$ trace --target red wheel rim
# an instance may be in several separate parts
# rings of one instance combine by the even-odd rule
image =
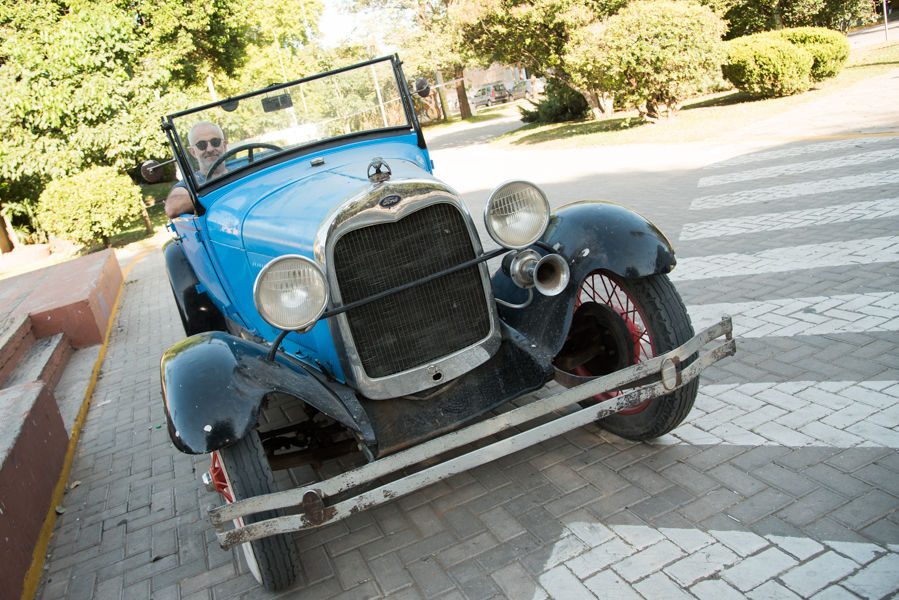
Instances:
[[[218,492],[223,496],[228,503],[233,503],[233,499],[224,471],[221,466],[219,456],[217,452],[212,452],[212,463],[209,472],[216,490]]]
[[[585,302],[594,302],[608,305],[616,311],[625,321],[634,344],[634,364],[643,362],[655,356],[655,347],[643,313],[628,291],[614,277],[602,272],[593,272],[586,277],[582,283],[575,301],[575,311]],[[629,415],[639,413],[648,406],[650,400],[633,408],[621,411],[617,414]],[[594,396],[597,401],[603,401],[621,394],[621,392],[610,392]],[[580,376],[593,376],[584,365],[575,368],[573,374]]]

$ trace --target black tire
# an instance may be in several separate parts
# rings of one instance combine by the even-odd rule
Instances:
[[[486,102],[486,107],[488,108],[492,105],[492,101],[488,99]]]
[[[255,430],[234,444],[218,451],[221,463],[234,499],[239,500],[261,495],[277,492],[272,473],[262,445],[257,432]],[[242,549],[251,571],[264,587],[270,591],[284,590],[293,584],[299,573],[299,561],[294,542],[290,534],[280,534],[245,543]],[[282,509],[247,516],[244,523],[248,524],[285,515]],[[257,569],[251,563],[253,559],[256,563]]]
[[[641,278],[625,279],[603,272],[594,272],[586,277],[579,290],[578,307],[583,300],[601,302],[613,307],[628,321],[633,321],[639,334],[634,333],[636,355],[633,362],[641,362],[657,355],[663,354],[683,344],[693,337],[694,331],[688,314],[681,298],[667,275],[657,275]],[[640,441],[657,438],[675,429],[686,417],[692,408],[698,391],[698,378],[667,395],[656,398],[634,409],[613,415],[597,421],[599,426],[626,439]],[[678,371],[693,361],[692,357],[679,366]],[[625,304],[634,304],[633,312]],[[582,373],[583,375],[603,373]],[[596,289],[604,290],[597,294]]]

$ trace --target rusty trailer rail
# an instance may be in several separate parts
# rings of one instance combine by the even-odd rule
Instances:
[[[309,529],[333,522],[407,494],[474,467],[497,459],[667,393],[695,379],[707,367],[736,352],[731,317],[725,316],[718,323],[700,332],[683,345],[665,354],[602,377],[598,377],[554,395],[517,408],[318,483],[311,487],[294,489],[251,498],[218,507],[209,507],[208,512],[221,547],[227,549],[243,543],[277,534]],[[636,382],[643,385],[610,399],[579,410],[372,489],[328,507],[323,504],[325,499],[471,443],[512,428],[603,393],[615,390]],[[228,530],[224,526],[236,519],[260,512],[289,507],[303,507],[304,513],[270,519]],[[726,339],[678,372],[676,367],[722,335]]]

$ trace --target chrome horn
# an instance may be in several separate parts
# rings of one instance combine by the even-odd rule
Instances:
[[[505,274],[511,278],[516,285],[524,289],[535,287],[542,294],[548,296],[554,296],[562,292],[568,284],[570,277],[569,267],[563,257],[557,254],[549,254],[543,257],[538,253],[528,248],[514,253],[507,254],[503,259],[502,268]]]

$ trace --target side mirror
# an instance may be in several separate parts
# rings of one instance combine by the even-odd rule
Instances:
[[[169,160],[163,163],[159,163],[158,161],[150,159],[143,162],[140,169],[142,177],[149,183],[157,183],[162,178],[163,174],[162,166],[172,163],[175,159]]]
[[[418,94],[420,97],[424,98],[428,96],[430,92],[430,87],[428,81],[423,77],[421,77],[416,80],[415,84],[414,93]]]

